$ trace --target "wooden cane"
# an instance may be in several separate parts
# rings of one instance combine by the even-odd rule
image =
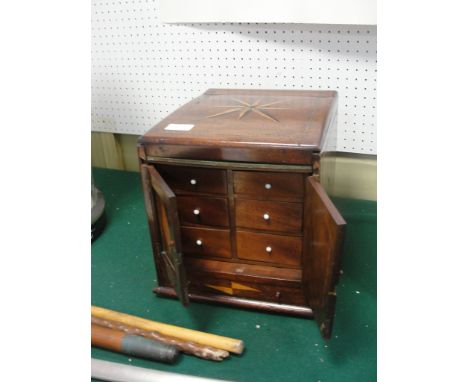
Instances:
[[[193,342],[186,341],[172,337],[166,336],[154,331],[148,331],[113,321],[107,320],[92,316],[91,319],[91,323],[112,329],[122,331],[128,334],[133,334],[156,340],[174,346],[179,350],[186,354],[198,356],[197,357],[209,360],[220,361],[229,356],[230,353],[221,349],[217,349],[204,345],[197,344]]]
[[[238,354],[242,353],[244,348],[244,344],[242,340],[221,336],[171,325],[145,319],[96,306],[91,306],[91,312],[92,316],[108,320],[119,322],[130,326],[149,331],[156,331],[164,335],[209,346]]]

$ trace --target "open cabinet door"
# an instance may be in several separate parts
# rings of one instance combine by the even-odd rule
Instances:
[[[153,243],[156,243],[155,252],[163,259],[158,264],[164,264],[164,269],[158,271],[158,279],[161,274],[165,275],[174,288],[179,299],[185,307],[189,304],[186,278],[182,258],[181,247],[180,230],[177,207],[176,196],[153,166],[143,164],[141,167],[145,193],[145,200]]]
[[[330,338],[332,329],[336,298],[335,287],[338,281],[342,245],[346,223],[320,184],[311,176],[306,179],[306,191],[304,223],[305,227],[303,265],[303,287],[305,294],[321,333],[324,338]]]

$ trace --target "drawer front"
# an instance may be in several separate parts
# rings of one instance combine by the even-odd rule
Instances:
[[[302,200],[303,194],[303,175],[297,174],[267,172],[233,171],[234,183],[234,191],[236,194],[247,195],[254,198],[284,200]]]
[[[227,199],[220,198],[193,196],[178,196],[177,199],[179,218],[182,225],[196,225],[209,226],[228,227],[229,225],[228,208]]]
[[[263,201],[236,199],[236,225],[239,227],[282,232],[301,233],[302,227],[302,204],[298,203]]]
[[[288,304],[302,306],[306,306],[307,304],[301,289],[274,285],[274,279],[271,284],[262,284],[253,282],[241,281],[236,281],[215,277],[211,275],[192,275],[188,274],[187,276],[190,282],[189,287],[189,293],[207,294],[224,295],[261,301],[267,301],[282,304]]]
[[[200,228],[194,228],[182,227],[181,230],[182,250],[184,255],[197,256],[203,256],[229,258],[231,257],[230,235],[229,230],[208,229]]]
[[[226,171],[224,170],[187,167],[164,165],[157,165],[157,169],[173,191],[177,194],[187,194],[200,193],[226,195],[227,189]]]
[[[268,234],[256,233],[241,231],[237,231],[236,237],[237,245],[237,254],[238,258],[265,262],[277,263],[285,265],[298,267],[301,263],[302,241],[302,237],[296,237]]]

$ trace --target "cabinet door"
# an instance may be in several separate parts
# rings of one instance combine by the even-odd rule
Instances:
[[[144,164],[141,166],[143,178],[147,211],[153,243],[153,249],[162,260],[158,262],[159,265],[163,264],[164,269],[158,271],[158,276],[162,273],[167,277],[175,290],[179,299],[185,307],[188,305],[188,296],[186,278],[182,258],[181,248],[180,229],[177,208],[176,196],[153,166]]]
[[[336,298],[335,287],[338,281],[342,245],[346,223],[320,184],[311,176],[306,179],[306,190],[304,223],[305,227],[303,262],[303,287],[308,303],[312,309],[321,334],[325,338],[330,338],[332,329]]]

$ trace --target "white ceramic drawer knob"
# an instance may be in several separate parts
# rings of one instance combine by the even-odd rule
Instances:
[[[202,240],[198,239],[197,241],[196,239],[196,244],[199,246],[203,245],[202,244]]]
[[[197,184],[197,180],[195,179],[191,179],[190,182],[191,185],[196,185]]]
[[[266,212],[263,216],[264,220],[269,220],[270,218],[269,214],[267,213]]]
[[[200,210],[198,209],[194,209],[193,212],[194,215],[199,215],[200,214]]]
[[[265,189],[269,189],[268,190],[272,188],[272,185],[270,183],[266,183],[265,185]]]
[[[271,253],[272,251],[272,247],[268,246],[266,248],[266,252]]]

